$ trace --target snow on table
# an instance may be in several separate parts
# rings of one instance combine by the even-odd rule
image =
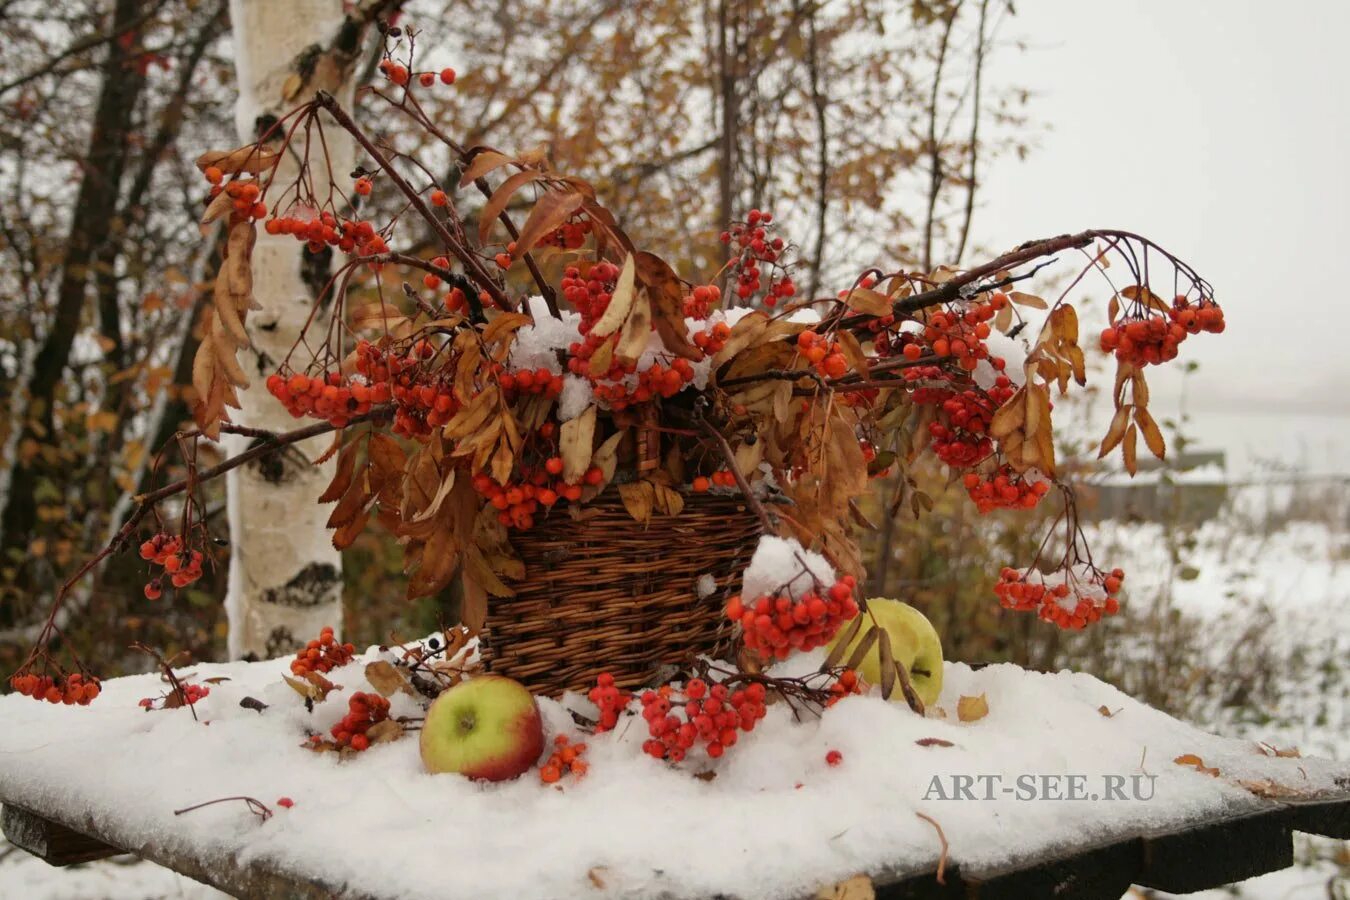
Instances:
[[[641,754],[644,726],[636,715],[608,735],[586,736],[590,771],[582,781],[543,787],[533,772],[512,783],[484,784],[422,770],[416,739],[406,738],[346,759],[301,748],[307,732],[329,729],[345,711],[349,692],[368,689],[361,663],[382,657],[376,648],[330,675],[347,688],[309,712],[281,678],[287,661],[196,666],[194,680],[225,676],[197,706],[198,721],[185,709],[145,712],[136,701],[163,692],[158,674],[114,679],[90,708],[51,706],[16,696],[0,697],[0,798],[132,850],[155,848],[155,859],[182,857],[212,873],[254,868],[357,897],[497,896],[527,898],[684,896],[797,897],[860,872],[932,872],[940,853],[937,832],[918,812],[939,822],[950,844],[949,859],[967,873],[994,870],[1024,859],[1271,805],[1239,782],[1279,785],[1301,796],[1346,795],[1350,766],[1324,759],[1269,757],[1255,744],[1212,736],[1133,700],[1093,677],[1076,673],[1038,674],[1007,664],[978,669],[950,663],[940,703],[948,717],[918,717],[905,706],[862,695],[797,722],[783,703],[719,761],[692,758],[676,769]],[[548,732],[581,737],[566,707],[591,712],[585,699],[540,700]],[[241,803],[220,804],[175,817],[173,809],[232,795],[249,795],[274,808],[275,816],[262,823]],[[989,715],[965,724],[955,716],[959,696],[986,696]],[[1047,792],[1069,793],[1069,780],[1036,776],[1083,776],[1084,799],[1048,799]],[[1105,776],[1123,778],[1125,799],[1101,799]],[[418,701],[396,694],[394,715],[420,715]],[[1217,776],[1172,762],[1183,754],[1196,754]],[[796,674],[821,662],[808,653],[785,664]],[[958,799],[956,776],[970,776],[971,794]],[[239,705],[246,696],[270,704],[262,713]],[[843,754],[839,766],[826,765],[831,749]],[[282,795],[294,799],[293,809],[275,805]]]

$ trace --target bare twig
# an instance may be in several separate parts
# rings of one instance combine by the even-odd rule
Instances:
[[[941,846],[936,875],[937,884],[945,885],[945,868],[948,857],[948,843],[942,828],[935,819],[921,812],[915,812],[916,816],[930,823],[937,831]]]

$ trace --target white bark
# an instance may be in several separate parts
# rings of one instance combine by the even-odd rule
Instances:
[[[228,651],[233,659],[250,654],[265,658],[283,654],[316,636],[325,624],[341,629],[341,563],[325,524],[330,509],[316,502],[333,474],[333,464],[310,465],[332,442],[328,435],[295,446],[281,456],[231,471],[227,477],[231,551],[226,607],[229,619]],[[343,20],[343,0],[230,0],[236,67],[240,92],[235,116],[241,144],[255,141],[257,117],[270,113],[279,117],[295,104],[282,101],[282,88],[300,54],[316,44],[326,48]],[[241,352],[240,361],[255,384],[240,397],[243,408],[232,416],[238,423],[280,432],[298,425],[261,384],[290,352],[315,303],[314,291],[300,276],[305,247],[292,237],[267,235],[260,227],[253,257],[254,292],[261,309],[250,314],[246,325],[253,346]],[[333,176],[343,178],[354,166],[354,142],[336,126],[323,129]],[[310,154],[310,175],[317,198],[327,195],[329,166],[322,161],[323,148],[315,145]],[[296,156],[287,153],[276,176],[277,189],[289,184],[296,175]],[[233,454],[248,448],[252,439],[223,435],[226,452]],[[351,85],[336,94],[349,107]],[[315,334],[324,334],[323,322],[317,322]]]

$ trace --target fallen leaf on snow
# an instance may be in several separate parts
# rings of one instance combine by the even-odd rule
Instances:
[[[915,743],[920,746],[925,747],[931,746],[948,747],[954,746],[953,742],[944,739],[933,737],[929,737],[916,740]]]
[[[857,875],[833,885],[821,888],[815,896],[815,900],[874,900],[876,895],[871,878],[866,875]]]
[[[976,721],[986,716],[989,710],[985,693],[977,696],[961,696],[958,701],[957,712],[959,720],[963,722]]]
[[[1220,774],[1220,769],[1205,766],[1203,760],[1198,756],[1194,754],[1184,754],[1173,759],[1175,764],[1194,768],[1198,772],[1216,777]]]

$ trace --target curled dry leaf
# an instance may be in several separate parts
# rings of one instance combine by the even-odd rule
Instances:
[[[392,742],[404,736],[406,729],[404,725],[393,719],[385,719],[370,726],[365,733],[367,738],[371,744],[376,744]]]
[[[684,294],[681,280],[670,265],[654,254],[641,250],[635,256],[637,281],[645,287],[650,305],[653,323],[667,351],[677,356],[696,361],[703,358],[703,353],[689,339],[683,309]]]
[[[1216,777],[1220,775],[1220,770],[1216,768],[1207,767],[1199,756],[1194,754],[1184,754],[1174,758],[1174,763],[1183,766],[1192,768],[1201,773],[1211,776]]]
[[[590,333],[599,336],[608,336],[618,329],[626,320],[631,310],[635,294],[636,265],[633,254],[627,254],[608,304],[601,316],[592,327]]]
[[[961,696],[958,701],[957,708],[958,719],[963,722],[977,721],[985,717],[989,710],[986,695],[982,694],[975,696]]]
[[[323,702],[331,691],[342,689],[317,672],[310,671],[305,673],[301,678],[293,678],[289,676],[283,675],[283,680],[303,698],[310,702]]]
[[[209,151],[200,155],[196,161],[197,168],[204,173],[207,168],[216,167],[226,176],[242,173],[256,175],[275,167],[281,155],[259,144],[254,144],[227,151]]]

